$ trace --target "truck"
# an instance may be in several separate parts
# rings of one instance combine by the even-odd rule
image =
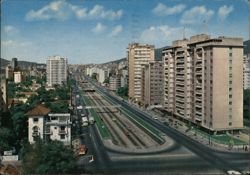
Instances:
[[[92,116],[89,117],[89,122],[90,124],[94,124],[95,122],[94,117]]]
[[[83,109],[83,107],[84,106],[81,105],[77,106],[77,109]]]
[[[85,155],[87,153],[87,149],[86,145],[81,144],[79,147],[79,155]]]
[[[82,117],[82,126],[88,126],[88,121],[87,117]]]

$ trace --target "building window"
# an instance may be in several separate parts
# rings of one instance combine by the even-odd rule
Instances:
[[[230,100],[229,105],[232,105],[232,101],[231,102]]]
[[[229,126],[232,126],[232,122],[229,122]]]
[[[40,120],[37,118],[33,118],[33,122],[36,123]]]
[[[55,131],[57,128],[58,127],[54,127]]]
[[[232,53],[229,53],[229,56],[232,57]]]
[[[65,135],[60,135],[60,139],[63,140],[65,139]]]

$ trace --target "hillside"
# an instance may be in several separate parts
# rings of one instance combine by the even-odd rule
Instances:
[[[19,61],[18,59],[18,66],[21,68],[25,69],[29,67],[30,66],[35,66],[39,64],[39,65],[43,65],[40,63],[25,61]],[[10,61],[5,59],[1,58],[0,65],[1,63],[1,67],[6,67],[9,63],[10,65]]]
[[[9,61],[5,59],[1,58],[0,61],[0,67],[4,67],[8,64],[9,64],[10,61]]]
[[[165,47],[155,49],[155,60],[160,61],[162,60],[162,50],[167,49],[165,48],[169,48],[169,46],[165,46]]]

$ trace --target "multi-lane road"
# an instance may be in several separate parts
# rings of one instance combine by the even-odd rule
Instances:
[[[167,126],[153,119],[149,115],[125,102],[113,96],[104,89],[95,84],[92,80],[85,77],[95,88],[98,91],[112,102],[112,103],[120,105],[125,109],[130,111],[168,136],[175,141],[174,147],[165,151],[153,153],[145,153],[141,154],[131,153],[125,153],[114,151],[108,148],[104,145],[96,127],[92,125],[86,128],[82,129],[81,134],[85,133],[81,140],[89,147],[88,155],[87,153],[86,158],[89,154],[94,156],[95,161],[91,163],[82,163],[85,171],[96,173],[102,173],[106,174],[117,173],[131,174],[138,173],[148,174],[157,173],[162,173],[169,174],[173,173],[190,174],[194,173],[199,174],[206,174],[225,173],[229,170],[233,170],[242,171],[246,170],[249,164],[249,154],[218,151],[206,146]],[[84,105],[82,99],[80,104]],[[85,159],[84,156],[80,159]]]

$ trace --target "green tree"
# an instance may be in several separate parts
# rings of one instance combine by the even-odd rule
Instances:
[[[250,89],[246,89],[248,90],[244,90],[244,102],[243,100],[244,108],[244,118],[249,119],[250,115],[249,117],[250,113],[249,115],[250,111],[249,113],[250,107]]]
[[[22,154],[23,170],[25,174],[35,173],[40,174],[45,174],[72,173],[76,173],[77,169],[77,159],[74,155],[73,151],[69,148],[65,147],[61,142],[57,141],[52,141],[48,143],[44,143],[41,141],[39,141],[32,145],[26,143],[24,146],[22,150]]]
[[[46,102],[46,106],[51,109],[51,112],[58,113],[67,113],[69,112],[68,105],[64,103],[58,102],[49,103],[51,102],[47,103]]]
[[[0,127],[0,153],[2,153],[4,151],[12,149],[14,141],[15,141],[15,137],[13,131],[11,129],[4,127]]]
[[[122,97],[126,96],[127,98],[128,94],[128,87],[122,87],[118,88],[117,92],[119,96],[123,96]]]

